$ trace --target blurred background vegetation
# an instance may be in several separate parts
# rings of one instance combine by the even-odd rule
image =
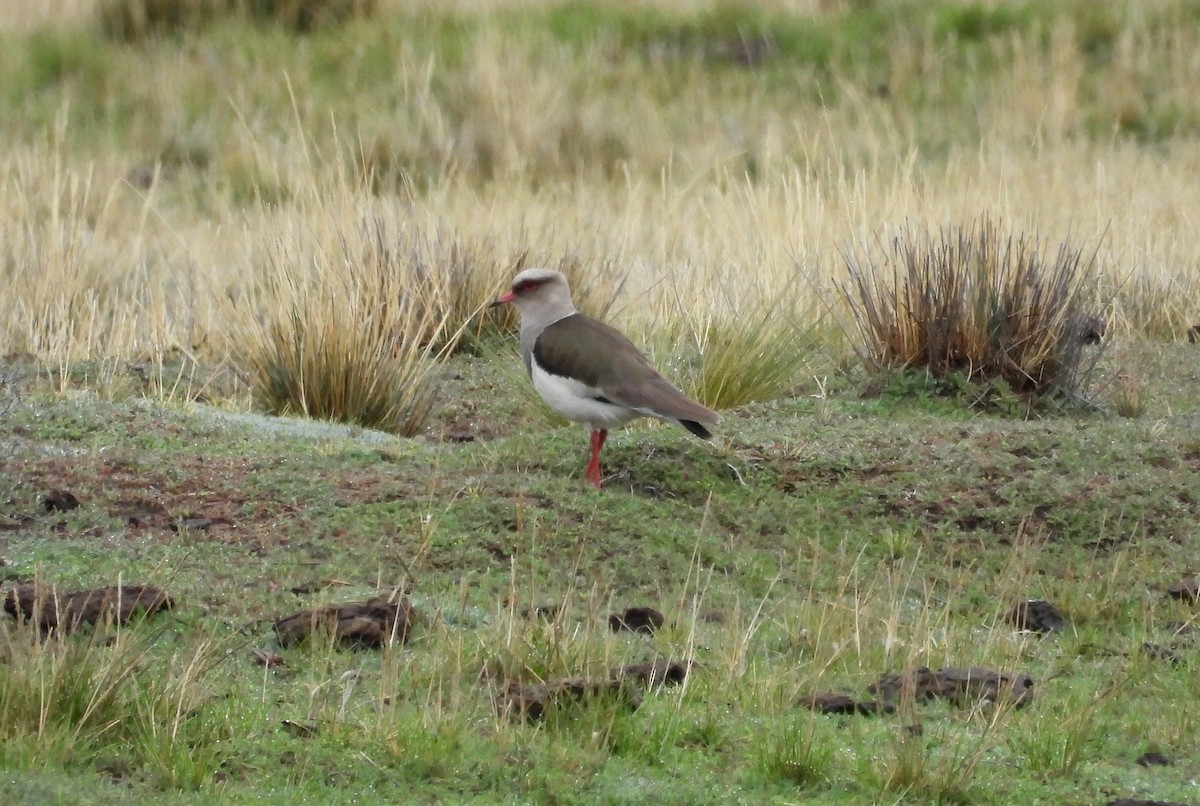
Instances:
[[[342,284],[356,255],[376,254],[404,292],[412,326],[399,328],[394,351],[419,361],[484,344],[514,323],[479,310],[522,265],[568,266],[584,309],[609,312],[693,393],[722,406],[788,394],[802,379],[838,366],[864,334],[843,291],[860,255],[875,253],[877,276],[900,279],[877,246],[902,233],[970,232],[990,220],[1007,236],[1088,253],[1089,315],[1103,319],[1107,336],[1181,340],[1198,320],[1197,158],[1200,2],[989,2],[888,0],[808,3],[396,2],[385,0],[58,0],[33,9],[11,0],[0,5],[0,217],[5,237],[0,245],[0,350],[63,367],[87,360],[160,366],[179,360],[227,368],[239,380],[227,396],[234,403],[245,389],[287,388],[252,368],[277,347],[273,321],[311,323],[278,295],[281,264],[294,284]],[[309,410],[305,400],[266,400],[272,410]],[[759,360],[746,379],[745,356]],[[1066,328],[1079,318],[1054,314]]]

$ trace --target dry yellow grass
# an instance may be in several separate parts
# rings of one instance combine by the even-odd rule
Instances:
[[[850,279],[842,291],[859,335],[859,349],[871,370],[920,370],[944,383],[953,378],[962,383],[1003,384],[1003,393],[1048,397],[1077,394],[1100,353],[1086,350],[1084,344],[1101,340],[1103,325],[1094,314],[1106,306],[1094,296],[1095,270],[1088,248],[1063,242],[1056,250],[1027,234],[1007,232],[1001,223],[986,218],[971,225],[937,233],[909,233],[879,247],[877,253],[847,256]]]
[[[354,233],[362,210],[376,206],[416,243],[443,245],[427,252],[450,327],[504,284],[516,262],[576,265],[576,286],[596,285],[600,300],[620,289],[610,317],[644,344],[666,330],[697,346],[712,334],[762,321],[761,311],[804,329],[835,304],[834,284],[844,276],[843,253],[880,234],[966,223],[986,214],[1052,242],[1101,243],[1097,261],[1114,299],[1109,332],[1179,337],[1200,318],[1196,174],[1200,145],[1188,137],[1148,142],[1118,131],[1164,107],[1192,114],[1200,33],[1181,25],[1168,31],[1141,24],[1146,13],[1183,7],[1165,1],[1120,6],[1122,25],[1103,76],[1089,75],[1087,56],[1069,18],[1048,29],[997,37],[988,50],[1001,66],[965,100],[947,96],[917,108],[851,72],[819,78],[802,66],[788,79],[812,95],[811,104],[779,104],[780,94],[740,74],[703,75],[700,67],[659,66],[596,43],[577,53],[535,35],[523,40],[484,20],[461,61],[435,58],[397,34],[383,64],[361,64],[387,77],[369,100],[338,97],[311,68],[313,45],[280,39],[273,61],[227,37],[79,58],[104,60],[109,114],[124,103],[123,135],[79,140],[76,129],[104,130],[85,74],[71,71],[22,103],[57,109],[56,122],[8,128],[0,138],[0,283],[0,353],[29,353],[58,364],[86,358],[138,359],[183,351],[205,361],[224,361],[244,327],[239,301],[280,266],[270,258],[303,253],[279,241],[308,231]],[[917,37],[891,44],[887,76],[894,88],[916,83],[949,94],[933,42]],[[30,29],[8,3],[0,4],[3,35],[18,38]],[[64,4],[56,27],[87,25],[86,2]],[[838,14],[838,3],[777,4],[801,14]],[[346,30],[367,42],[398,7],[385,3],[380,22]],[[461,14],[527,5],[513,2],[455,5]],[[395,280],[401,289],[430,281],[418,273]],[[688,74],[666,94],[667,73]],[[332,193],[344,194],[336,204],[314,203]],[[1095,134],[1107,118],[1114,135]],[[680,1],[682,11],[710,5]]]

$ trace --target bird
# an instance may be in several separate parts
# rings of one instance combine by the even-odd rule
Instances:
[[[690,399],[663,377],[630,340],[612,326],[578,312],[573,304],[568,281],[562,273],[544,268],[529,268],[516,275],[509,290],[491,303],[491,307],[512,303],[521,318],[519,339],[523,360],[534,387],[549,407],[565,418],[590,429],[591,455],[584,478],[601,488],[600,453],[610,430],[640,417],[648,416],[679,424],[693,434],[707,440],[713,437],[707,427],[720,422],[719,414]]]

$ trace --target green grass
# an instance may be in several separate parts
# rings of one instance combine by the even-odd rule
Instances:
[[[1196,1],[1046,3],[878,0],[798,16],[782,4],[495,4],[487,10],[382,1],[377,14],[307,31],[227,16],[160,36],[109,39],[87,8],[40,23],[0,4],[0,218],[0,572],[5,586],[36,581],[68,590],[123,582],[163,586],[179,606],[149,622],[48,637],[0,618],[0,802],[188,803],[1099,803],[1120,795],[1184,801],[1194,797],[1196,648],[1168,625],[1195,621],[1196,607],[1163,594],[1194,567],[1200,357],[1182,337],[1196,321],[1194,208]],[[1052,243],[1097,244],[1094,290],[1108,329],[1078,392],[1095,407],[1034,410],[1000,389],[980,413],[969,361],[932,382],[925,373],[865,373],[849,352],[838,293],[853,245],[963,226],[998,219]],[[587,435],[547,415],[515,353],[512,320],[481,311],[523,266],[567,271],[581,308],[618,325],[681,387],[723,409],[712,444],[660,423],[638,423],[609,437],[600,493],[582,482]],[[298,388],[320,381],[346,405],[366,402],[343,371],[367,356],[419,371],[375,388],[392,397],[437,387],[405,437],[254,412],[254,344],[288,354],[303,343],[333,361],[270,367]],[[887,716],[821,716],[797,705],[816,690],[858,694],[885,672],[973,663],[1033,676],[1035,699],[1025,708],[907,702]],[[406,645],[356,653],[323,640],[280,648],[271,622],[306,607],[353,601],[404,588],[421,615]],[[685,684],[649,692],[636,712],[612,696],[557,708],[535,725],[496,712],[505,684],[592,675],[661,656],[695,662]],[[1072,626],[1047,638],[1015,633],[1004,618],[1021,599],[1055,602]],[[653,636],[610,632],[608,615],[638,604],[662,610],[667,624]],[[46,512],[45,495],[64,488],[83,502],[72,512]],[[1151,748],[1178,761],[1162,769],[1135,764]],[[296,398],[276,409],[339,414]],[[1179,665],[1148,655],[1145,642],[1176,653]],[[254,650],[278,652],[285,664],[264,668]]]
[[[137,662],[106,704],[123,714],[122,726],[5,742],[8,799],[104,798],[113,777],[137,800],[256,802],[264,795],[337,800],[352,791],[388,799],[717,802],[804,798],[813,802],[869,802],[900,797],[941,802],[1004,803],[1037,798],[1086,803],[1113,789],[1185,799],[1197,747],[1187,707],[1196,685],[1187,669],[1141,658],[1140,645],[1190,610],[1163,597],[1165,586],[1189,570],[1190,480],[1200,435],[1188,417],[1129,420],[1107,415],[1032,421],[944,413],[926,406],[839,395],[821,405],[807,399],[751,405],[722,425],[723,446],[708,447],[676,429],[638,427],[614,434],[604,458],[605,489],[597,494],[579,479],[586,445],[579,431],[523,419],[520,388],[485,400],[495,359],[455,358],[458,397],[481,402],[476,417],[493,437],[468,444],[257,432],[254,426],[152,402],[55,399],[34,388],[2,421],[5,520],[35,517],[2,539],[9,579],[39,578],[69,587],[135,581],[162,585],[181,602],[171,616],[126,630],[115,651],[87,633],[49,642],[38,652],[73,652],[84,682],[124,656]],[[809,690],[861,691],[881,673],[908,666],[978,664],[1032,673],[1037,698],[1024,710],[997,713],[930,704],[882,717],[822,717],[793,705]],[[483,670],[504,680],[591,674],[659,654],[698,661],[686,686],[654,693],[633,714],[606,700],[555,714],[540,728],[498,718]],[[425,617],[407,646],[358,654],[319,643],[280,650],[287,665],[267,670],[252,661],[251,648],[275,646],[268,622],[313,602],[344,601],[404,584]],[[1040,638],[1015,635],[1000,619],[1019,598],[1047,598],[1063,607],[1074,626],[1063,636]],[[229,523],[192,533],[129,526],[124,514],[152,499],[171,514],[225,518]],[[607,632],[607,613],[647,603],[667,614],[668,626],[651,639]],[[1184,351],[1146,379],[1155,391],[1187,378],[1196,357]],[[39,495],[52,486],[73,490],[84,505],[67,514],[43,514]],[[1181,760],[1179,766],[1144,770],[1132,758],[1151,746]],[[565,604],[554,622],[523,618],[522,607]],[[12,652],[29,644],[27,629],[5,627]],[[288,734],[283,719],[315,727],[308,738]],[[298,597],[290,588],[323,580],[333,586]],[[0,707],[0,728],[14,730],[14,713]],[[900,732],[915,720],[924,726],[918,738]]]
[[[841,104],[842,76],[886,87],[887,94],[938,115],[973,101],[992,73],[1006,69],[1010,55],[999,45],[1012,36],[1031,36],[1046,53],[1061,45],[1045,34],[1058,22],[1081,19],[1074,37],[1096,71],[1112,70],[1108,44],[1125,21],[1092,22],[1085,6],[1008,3],[997,7],[967,3],[870,5],[838,13],[803,16],[730,4],[700,14],[579,2],[518,11],[503,9],[487,17],[420,9],[361,19],[307,33],[254,25],[234,17],[199,27],[184,38],[202,54],[221,53],[241,70],[263,73],[269,80],[233,100],[221,76],[198,74],[178,58],[178,39],[152,37],[136,44],[112,44],[97,27],[49,31],[22,38],[4,37],[7,54],[0,62],[9,113],[23,116],[19,139],[26,140],[52,121],[69,97],[72,125],[67,133],[74,148],[85,149],[101,134],[107,141],[135,144],[152,156],[178,137],[220,138],[207,147],[222,153],[238,118],[265,104],[283,114],[269,126],[285,130],[293,124],[281,84],[283,72],[307,103],[300,111],[310,132],[326,126],[331,119],[314,108],[332,109],[343,133],[372,122],[370,111],[403,107],[413,86],[397,95],[388,88],[400,68],[434,59],[445,71],[429,85],[433,100],[454,116],[462,84],[459,79],[490,35],[511,45],[544,52],[534,59],[551,61],[561,54],[589,59],[597,47],[612,49],[601,72],[586,82],[587,92],[618,88],[627,58],[643,66],[666,63],[671,69],[643,77],[659,84],[658,93],[666,100],[701,80],[717,98],[765,86],[774,104]],[[1082,132],[1102,141],[1110,136],[1113,122],[1132,136],[1159,139],[1194,130],[1197,117],[1184,99],[1153,100],[1149,107],[1114,111],[1102,94],[1109,82],[1099,75],[1085,84],[1088,125]],[[167,71],[188,73],[181,96],[166,99],[147,86],[125,86],[131,67],[149,59]],[[898,71],[892,62],[896,42],[917,42],[927,33],[941,65],[936,76]],[[1149,35],[1170,31],[1180,12],[1156,6],[1139,20]],[[401,151],[421,174],[437,169],[434,143],[426,142],[429,151]],[[929,145],[947,143],[931,131]],[[202,123],[213,115],[222,126]],[[231,170],[217,163],[218,175]]]

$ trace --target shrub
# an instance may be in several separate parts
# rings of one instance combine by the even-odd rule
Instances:
[[[945,228],[937,234],[899,235],[888,247],[872,254],[861,251],[846,256],[849,279],[838,287],[851,314],[862,360],[875,372],[923,370],[933,378],[953,386],[978,384],[1038,400],[1075,395],[1100,354],[1086,344],[1095,340],[1098,304],[1094,294],[1096,259],[1064,242],[1049,260],[1037,238],[1003,233],[999,225],[985,217],[968,227]]]

